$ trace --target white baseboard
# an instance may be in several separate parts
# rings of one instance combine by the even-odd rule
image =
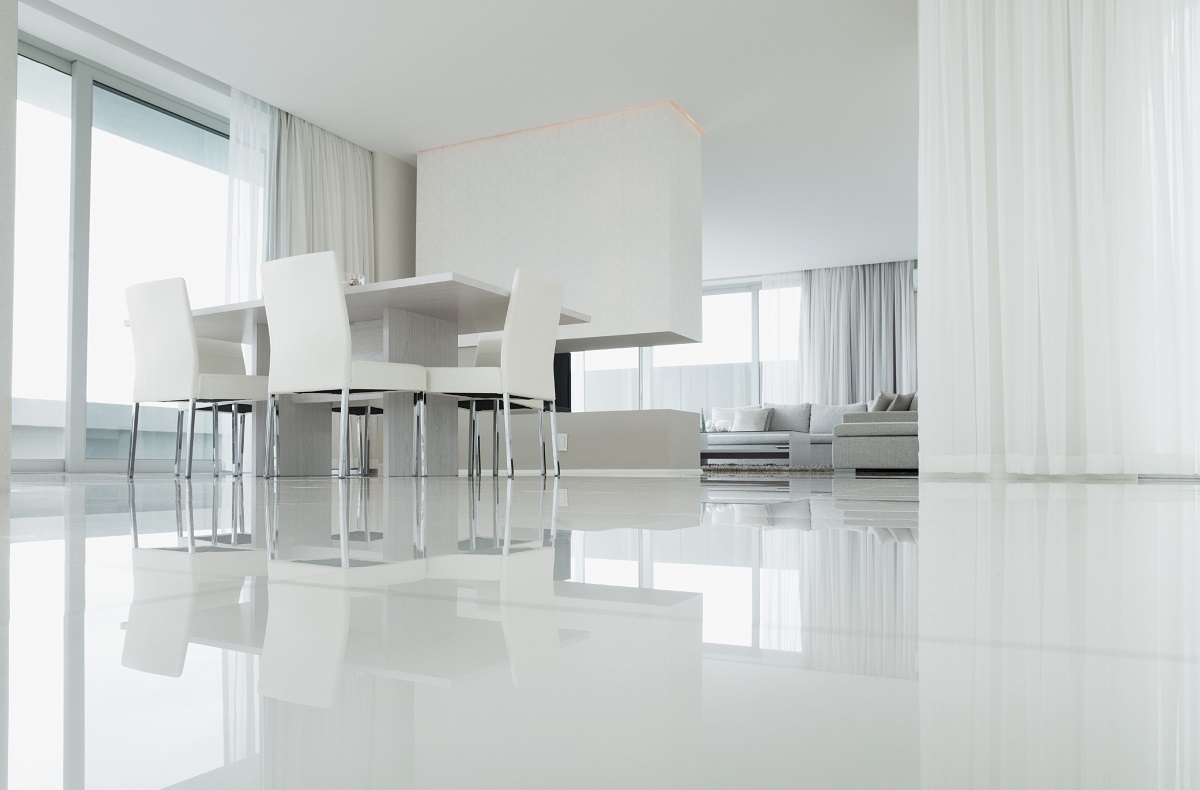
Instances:
[[[650,478],[667,477],[678,477],[682,478],[701,477],[702,473],[700,469],[647,469],[633,468],[631,469],[578,469],[562,470],[561,477],[646,477]],[[515,477],[540,477],[540,471],[536,469],[530,470],[517,469],[515,473]],[[483,471],[483,478],[491,477],[490,469],[485,467]],[[468,472],[464,469],[459,469],[459,477],[466,477]]]

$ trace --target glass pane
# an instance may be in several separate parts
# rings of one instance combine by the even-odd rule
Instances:
[[[186,278],[192,308],[221,304],[224,296],[227,214],[227,141],[222,136],[98,85],[94,91],[87,381],[87,456],[91,458],[123,458],[128,450],[133,361],[124,291],[129,284],[172,277]],[[143,408],[139,429],[138,458],[174,458],[175,408]],[[211,458],[211,436],[198,435],[195,458]]]
[[[599,411],[636,410],[638,406],[638,380],[639,350],[635,348],[616,349],[580,352],[572,355],[572,410],[577,411]]]
[[[799,399],[800,386],[799,377],[800,367],[799,352],[801,287],[785,287],[781,288],[762,289],[759,296],[760,338],[760,354],[762,374],[762,398],[764,402],[796,403]]]
[[[703,342],[697,343],[654,347],[653,352],[653,368],[649,371],[648,408],[665,408],[707,412],[713,407],[743,406],[752,404],[754,377],[752,338],[752,293],[742,292],[707,295],[703,297]]]
[[[14,284],[12,454],[13,459],[62,459],[66,384],[66,316],[69,245],[71,137],[71,77],[27,58],[19,57],[18,64],[15,248]]]

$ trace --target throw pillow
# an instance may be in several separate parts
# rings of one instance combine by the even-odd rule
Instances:
[[[763,406],[772,410],[769,426],[771,431],[788,431],[807,432],[809,428],[811,411],[811,404],[807,403],[797,404],[780,404],[764,403]]]
[[[918,393],[914,391],[912,401],[909,408],[910,411],[918,411]]]
[[[725,421],[732,424],[736,409],[731,407],[726,408],[720,407],[714,407],[710,409],[710,419],[715,423]]]
[[[737,432],[744,431],[764,431],[771,417],[772,410],[767,408],[759,409],[746,408],[736,410],[731,430]]]
[[[896,412],[909,410],[914,397],[915,393],[898,394],[886,410]]]
[[[868,405],[864,402],[846,405],[834,405],[812,404],[810,424],[810,434],[832,434],[835,426],[841,422],[843,415],[848,413],[865,412]]]
[[[716,420],[714,423],[714,430],[717,432],[730,432],[733,423],[729,420]]]
[[[880,412],[888,410],[897,397],[896,393],[891,393],[879,392],[869,411],[874,412]]]

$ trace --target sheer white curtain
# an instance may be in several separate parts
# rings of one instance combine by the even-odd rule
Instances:
[[[259,296],[259,267],[266,258],[268,239],[268,203],[274,193],[275,169],[278,133],[278,111],[269,104],[234,88],[231,92],[229,151],[228,235],[225,298],[227,303],[254,300]]]
[[[372,173],[372,152],[288,113],[280,113],[277,197],[271,258],[329,250],[337,252],[345,270],[375,278]]]
[[[870,400],[878,391],[909,392],[917,390],[916,303],[913,281],[916,261],[897,262],[821,269],[765,277],[760,297],[761,348],[763,352],[763,401],[788,403],[803,402],[841,404]]]
[[[1013,0],[920,0],[920,122],[919,249],[922,263],[920,341],[922,364],[921,466],[923,471],[1033,473],[1196,473],[1200,434],[1196,413],[1200,395],[1200,273],[1197,268],[1200,96],[1200,12],[1192,0],[1055,0],[1032,4]]]

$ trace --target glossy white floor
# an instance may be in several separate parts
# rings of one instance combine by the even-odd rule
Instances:
[[[1200,784],[1200,548],[1196,485],[1171,485],[808,480],[758,485],[673,479],[537,478],[467,480],[284,480],[275,485],[198,477],[188,486],[168,477],[17,477],[3,544],[8,631],[0,655],[7,664],[7,772],[10,788],[246,788],[1180,788]]]

